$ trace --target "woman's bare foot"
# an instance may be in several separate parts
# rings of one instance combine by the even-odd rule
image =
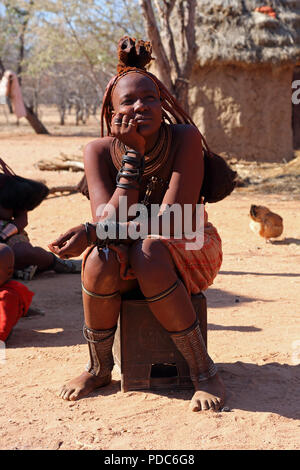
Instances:
[[[59,396],[65,400],[75,401],[86,396],[96,389],[107,385],[111,382],[111,374],[104,377],[98,377],[91,374],[85,371],[81,375],[76,378],[72,380],[67,384],[63,386],[59,394]]]
[[[190,409],[193,411],[213,410],[216,411],[222,407],[224,403],[225,397],[225,387],[223,382],[218,373],[216,375],[206,381],[203,381],[198,383],[194,382],[195,392],[192,398],[190,405]]]

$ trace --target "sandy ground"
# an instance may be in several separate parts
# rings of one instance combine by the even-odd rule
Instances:
[[[44,311],[44,315],[21,319],[7,342],[5,358],[0,365],[1,388],[0,401],[0,449],[99,449],[107,450],[130,449],[299,449],[300,326],[299,321],[300,289],[299,285],[300,231],[299,218],[300,202],[291,195],[269,195],[255,194],[240,189],[223,201],[208,207],[209,218],[218,228],[223,240],[224,260],[221,270],[213,285],[206,292],[208,303],[208,337],[209,351],[220,369],[228,391],[227,405],[231,412],[214,412],[194,413],[187,410],[192,391],[168,392],[134,391],[121,393],[119,370],[114,370],[112,383],[107,387],[78,402],[67,402],[57,397],[57,392],[63,383],[81,372],[87,361],[87,348],[81,333],[83,318],[79,275],[58,275],[51,272],[36,277],[25,285],[35,292],[33,305]],[[39,160],[57,157],[62,152],[67,154],[80,153],[82,146],[98,134],[98,123],[94,118],[88,128],[61,128],[50,120],[45,122],[54,136],[37,136],[23,122],[17,129],[11,116],[8,125],[0,112],[0,125],[1,157],[17,172],[25,176],[44,179],[49,186],[77,183],[82,173],[38,171],[33,165]],[[58,235],[67,229],[89,219],[89,202],[79,194],[64,196],[51,196],[30,215],[28,232],[33,243],[44,247]],[[275,244],[267,244],[249,229],[249,208],[252,203],[265,204],[284,218],[284,234]],[[75,131],[79,134],[88,131],[90,135],[72,136]]]

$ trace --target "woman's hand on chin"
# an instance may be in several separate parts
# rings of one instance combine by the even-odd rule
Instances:
[[[134,118],[133,118],[128,115],[120,113],[118,113],[113,116],[112,121],[112,128],[111,126],[112,135],[122,142],[125,145],[131,149],[135,150],[143,156],[145,152],[145,140],[143,136],[138,132],[138,125]]]

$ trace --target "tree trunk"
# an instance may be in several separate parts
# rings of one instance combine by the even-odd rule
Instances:
[[[189,80],[179,77],[177,79],[176,77],[175,85],[174,89],[175,89],[174,95],[175,97],[181,105],[184,110],[188,113],[189,111],[189,99],[188,95],[189,87]]]
[[[5,71],[5,68],[1,58],[0,56],[0,80],[1,80]]]
[[[195,24],[196,0],[172,0],[161,2],[158,0],[154,0],[158,13],[160,28],[158,27],[151,0],[140,0],[140,4],[142,9],[147,33],[152,45],[160,78],[169,90],[177,99],[186,112],[189,112],[188,96],[189,82],[197,54],[197,49],[195,37]],[[171,18],[171,14],[173,19],[176,14],[177,29],[175,29]]]
[[[48,130],[45,127],[42,123],[37,117],[36,115],[31,108],[25,105],[26,113],[26,118],[30,124],[37,134],[49,134]]]
[[[147,34],[151,42],[154,52],[156,56],[156,63],[160,73],[160,77],[165,86],[172,91],[173,87],[171,76],[171,69],[169,61],[161,39],[160,33],[157,25],[151,1],[147,0],[140,0],[140,4],[142,9],[145,20]]]

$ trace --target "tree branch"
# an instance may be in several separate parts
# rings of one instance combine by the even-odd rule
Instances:
[[[172,0],[164,2],[165,9],[161,8],[158,0],[156,0],[155,3],[160,12],[160,16],[162,17],[162,20],[164,32],[168,41],[170,62],[171,61],[175,69],[176,75],[180,75],[180,68],[177,57],[174,39],[173,33],[170,24],[170,17],[173,9],[175,5],[176,0]]]
[[[4,63],[3,65],[2,59],[0,56],[0,78],[1,80],[3,73],[4,75],[5,70]]]
[[[104,88],[101,82],[98,78],[94,71],[94,66],[90,59],[90,58],[86,51],[82,45],[72,25],[65,12],[63,12],[65,20],[69,27],[73,36],[81,51],[84,57],[85,57],[90,68],[91,74],[94,81],[97,87],[98,86],[101,90],[103,94],[104,92]]]
[[[197,49],[195,34],[195,18],[196,4],[196,0],[190,0],[188,3],[188,22],[184,27],[184,31],[187,47],[187,52],[184,65],[182,69],[182,74],[183,78],[189,78],[191,74],[194,62],[196,57]]]
[[[165,86],[171,90],[173,90],[173,86],[171,78],[171,68],[162,42],[160,33],[156,22],[151,0],[140,0],[140,5],[142,9],[146,25],[147,34],[151,42],[156,59],[158,68],[161,76],[161,79]]]

